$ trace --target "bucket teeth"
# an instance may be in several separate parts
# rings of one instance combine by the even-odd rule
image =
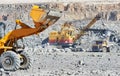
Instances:
[[[62,15],[63,14],[59,11],[50,11],[49,10],[48,15],[52,16],[61,17]]]
[[[45,10],[48,14],[49,15],[53,16],[60,17],[62,16],[62,12],[56,9],[50,8],[49,10],[46,6],[42,5],[40,6],[39,7]]]

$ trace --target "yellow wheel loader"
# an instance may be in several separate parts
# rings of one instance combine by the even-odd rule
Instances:
[[[29,55],[30,54],[28,54],[23,50],[19,50],[19,47],[18,47],[16,42],[20,39],[22,39],[24,37],[29,36],[35,34],[37,34],[43,31],[56,22],[61,16],[61,12],[59,11],[54,11],[56,10],[52,11],[53,10],[43,8],[36,5],[34,6],[33,6],[30,12],[30,15],[33,20],[33,21],[35,25],[35,27],[33,28],[27,25],[19,20],[16,20],[16,25],[20,25],[21,27],[22,28],[11,30],[13,31],[8,32],[5,36],[0,39],[0,50],[1,60],[0,58],[1,64],[3,69],[9,71],[14,71],[18,69],[26,69],[30,68],[31,64],[31,59]]]

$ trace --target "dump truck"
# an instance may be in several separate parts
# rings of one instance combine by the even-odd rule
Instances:
[[[7,33],[5,36],[0,39],[0,56],[1,54],[0,62],[3,69],[9,71],[15,71],[19,69],[29,69],[31,66],[31,58],[27,52],[23,49],[22,49],[17,45],[18,43],[16,42],[24,37],[30,36],[35,34],[38,35],[38,33],[42,32],[43,31],[53,24],[60,19],[61,15],[62,15],[60,11],[57,11],[48,9],[35,5],[31,8],[30,15],[34,23],[35,28],[34,26],[33,28],[24,23],[18,19],[17,18],[16,23],[17,27],[18,25],[22,27],[17,29],[15,29]]]
[[[54,31],[50,32],[49,37],[49,43],[52,44],[57,44],[63,46],[70,46],[74,45],[75,41],[79,39],[79,38],[85,34],[86,30],[90,28],[92,25],[93,27],[93,25],[96,21],[100,19],[101,15],[100,13],[96,15],[90,22],[90,23],[81,30],[79,31],[81,32],[76,31],[80,29],[76,29],[72,24],[67,22],[63,24],[60,31]]]
[[[105,40],[97,40],[93,41],[92,47],[92,51],[95,52],[110,52],[109,45],[108,47],[108,42]]]

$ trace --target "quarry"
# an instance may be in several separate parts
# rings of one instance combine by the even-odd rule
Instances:
[[[56,9],[63,13],[62,14],[60,18],[52,25],[50,26],[46,29],[38,34],[35,34],[27,37],[23,37],[23,41],[18,40],[19,45],[24,45],[25,46],[24,51],[28,53],[31,59],[32,63],[30,68],[26,70],[23,70],[19,69],[15,71],[7,71],[3,69],[5,68],[0,67],[0,76],[120,76],[120,46],[120,3],[112,4],[98,4],[77,2],[63,3],[65,2],[45,2],[41,3],[37,2],[39,3],[35,3],[9,4],[0,4],[0,27],[1,37],[2,37],[10,31],[15,29],[16,28],[20,28],[20,26],[16,26],[16,19],[19,19],[24,23],[33,28],[35,24],[34,24],[33,20],[30,16],[30,13],[32,6],[37,5],[42,7],[43,6],[48,9]],[[100,20],[96,21],[91,27],[84,30],[85,34],[80,37],[76,42],[77,45],[68,47],[62,47],[62,45],[50,44],[49,42],[49,38],[50,32],[55,31],[59,31],[60,33],[62,25],[66,22],[71,23],[74,27],[79,29],[80,30],[84,29],[90,22],[99,13],[101,13],[101,17]],[[108,52],[101,51],[101,48],[99,49],[100,51],[93,50],[93,45],[95,42],[93,41],[100,41],[105,39],[108,34],[108,32],[110,32],[108,45],[109,44],[111,44],[109,48],[111,50]]]

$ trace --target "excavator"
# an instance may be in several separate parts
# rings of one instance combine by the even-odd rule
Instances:
[[[51,10],[46,8],[41,7],[37,5],[34,5],[31,10],[30,13],[30,15],[34,23],[34,26],[36,27],[33,28],[24,23],[18,19],[17,21],[16,19],[16,26],[21,26],[21,28],[15,29],[7,33],[5,36],[0,39],[0,53],[1,57],[0,59],[0,63],[3,69],[7,71],[15,71],[19,69],[29,69],[31,66],[31,59],[28,53],[23,49],[22,49],[18,46],[17,45],[17,41],[23,38],[24,37],[25,37],[36,34],[37,35],[41,32],[48,28],[48,27],[52,25],[57,21],[59,20],[62,14],[60,11]]]
[[[88,24],[87,26],[83,27],[83,29],[79,29],[74,27],[71,23],[67,23],[67,22],[62,25],[61,30],[62,31],[56,31],[50,32],[49,37],[49,43],[53,45],[53,44],[57,45],[55,44],[60,45],[63,47],[74,47],[72,48],[71,49],[76,52],[77,51],[83,51],[83,49],[78,47],[78,48],[75,46],[79,44],[80,46],[80,43],[77,43],[77,40],[84,35],[85,35],[86,32],[93,29],[90,29],[91,25],[92,27],[94,23],[101,18],[101,13],[98,13]],[[110,48],[109,48],[112,44],[109,43],[109,36],[104,39],[105,40],[94,40],[92,44],[92,50],[89,51],[98,52],[110,52]],[[103,31],[107,31],[105,30],[100,30]],[[94,31],[96,31],[95,29]],[[107,36],[107,34],[105,35]]]
[[[49,37],[49,43],[52,44],[56,44],[64,46],[70,46],[74,45],[74,44],[76,41],[77,40],[82,36],[85,34],[86,30],[90,28],[92,26],[93,26],[94,23],[101,18],[101,14],[100,13],[98,14],[90,21],[88,25],[83,28],[83,29],[78,32],[76,31],[80,29],[76,29],[71,23],[67,23],[67,22],[62,25],[61,31],[56,31],[50,32]]]

